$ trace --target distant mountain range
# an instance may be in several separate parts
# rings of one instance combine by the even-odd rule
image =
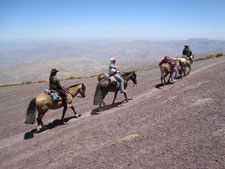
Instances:
[[[199,57],[205,55],[219,53],[225,53],[225,41],[220,40],[200,39],[188,39],[190,40],[178,41],[154,42],[153,41],[139,40],[128,42],[85,42],[81,43],[65,42],[55,43],[51,42],[27,43],[0,43],[0,84],[5,84],[18,83],[30,81],[48,80],[49,73],[52,68],[56,68],[59,69],[59,78],[66,78],[72,76],[88,76],[102,72],[107,72],[110,57],[116,57],[118,61],[117,64],[121,71],[125,71],[147,67],[159,60],[166,55],[175,57],[181,55],[184,44],[188,43],[196,57]]]

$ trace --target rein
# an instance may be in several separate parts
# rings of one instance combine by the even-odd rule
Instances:
[[[74,95],[68,90],[71,88],[68,88],[67,91],[70,95],[71,93],[72,98],[73,96],[74,98],[80,89],[78,89]],[[80,84],[79,83],[79,85],[80,85]]]
[[[68,90],[66,91],[73,97],[74,97],[72,93]]]

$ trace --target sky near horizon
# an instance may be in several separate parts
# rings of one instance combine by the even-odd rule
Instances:
[[[29,40],[101,40],[106,39],[129,40],[143,39],[146,40],[183,40],[193,38],[204,38],[225,40],[225,0],[148,0],[61,0],[0,0],[0,41]]]

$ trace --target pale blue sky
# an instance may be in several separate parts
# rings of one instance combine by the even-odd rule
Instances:
[[[183,40],[193,38],[205,38],[225,40],[225,0],[136,0],[0,0],[0,41],[5,40],[9,41],[18,40],[96,40],[107,39],[130,40],[142,39],[149,40]]]

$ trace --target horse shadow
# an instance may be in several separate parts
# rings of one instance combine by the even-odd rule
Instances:
[[[168,85],[172,85],[177,82],[172,81],[174,82],[166,82],[165,85],[162,84],[162,83],[155,85],[155,88],[160,89],[162,87]]]
[[[123,101],[117,102],[113,105],[111,104],[103,106],[101,109],[97,108],[96,108],[91,111],[91,115],[99,115],[100,113],[98,112],[103,112],[111,109],[119,106],[124,105],[122,104],[126,101],[124,99]],[[133,99],[129,99],[127,100],[131,100]]]
[[[42,132],[46,130],[49,130],[55,128],[55,127],[65,125],[61,122],[62,121],[57,119],[47,125],[45,125],[45,128],[38,132],[37,129],[33,129],[28,132],[27,131],[24,135],[24,140],[30,139],[34,137],[34,133],[35,134]],[[70,119],[77,118],[74,116],[70,116],[72,117],[68,117],[64,119],[64,122],[68,122]]]

